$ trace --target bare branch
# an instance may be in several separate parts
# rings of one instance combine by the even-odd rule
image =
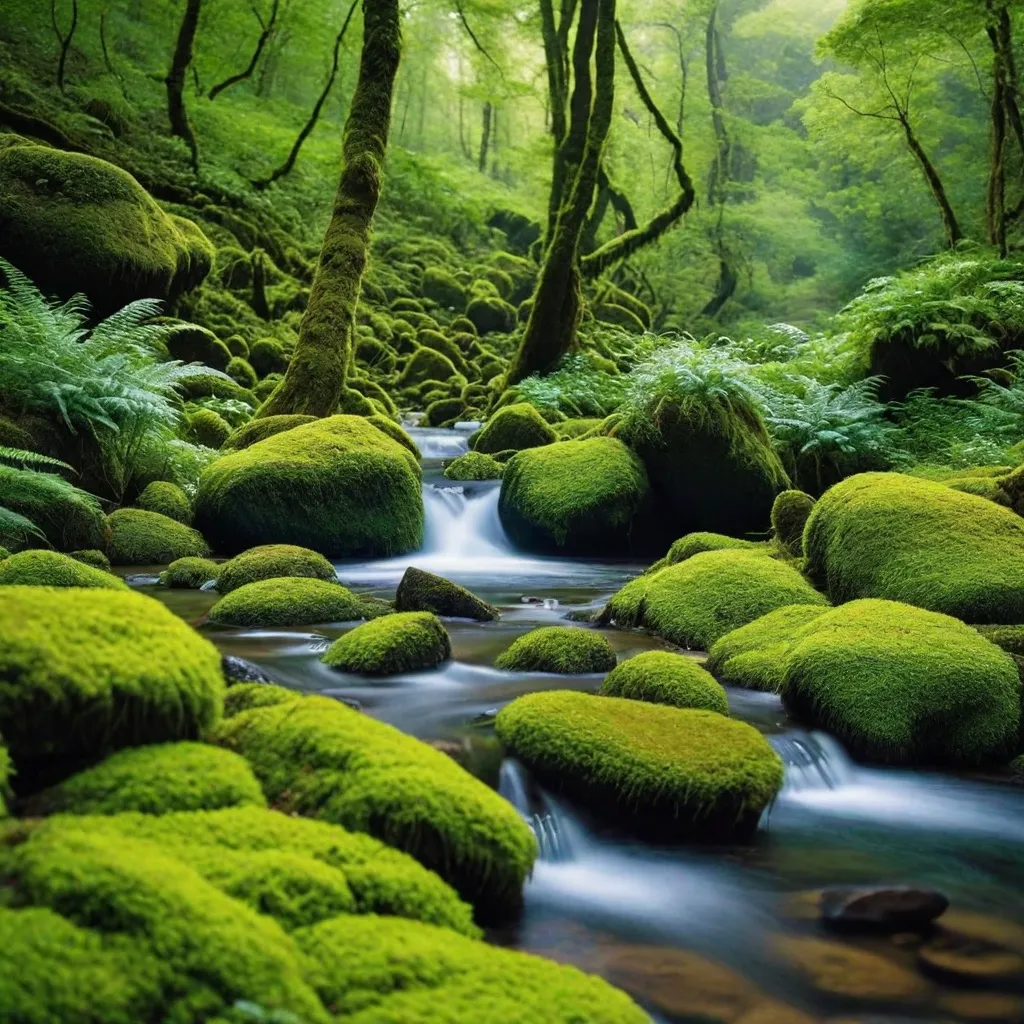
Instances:
[[[462,4],[462,0],[455,0],[456,11],[465,30],[476,48],[492,65],[497,70],[500,77],[504,80],[504,74],[501,67],[484,47],[481,43],[471,27],[464,12]]]

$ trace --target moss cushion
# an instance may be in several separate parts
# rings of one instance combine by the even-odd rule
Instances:
[[[502,478],[505,466],[490,455],[481,452],[471,451],[449,462],[444,471],[445,479],[456,481],[472,481],[495,480]]]
[[[396,611],[428,611],[443,617],[469,618],[479,621],[493,621],[499,618],[498,610],[475,596],[467,589],[444,578],[410,566],[405,572],[396,591],[395,604]]]
[[[770,553],[769,545],[763,542],[756,542],[727,536],[710,532],[695,532],[684,536],[673,542],[668,551],[662,558],[650,566],[647,572],[653,572],[665,567],[683,562],[694,555],[708,551],[731,550],[746,550]]]
[[[226,594],[246,584],[276,577],[308,577],[334,583],[338,579],[333,565],[323,556],[312,550],[292,545],[276,544],[255,547],[236,556],[220,567],[217,588],[220,593]]]
[[[61,551],[81,549],[105,549],[109,538],[107,522],[98,501],[79,491],[70,490],[59,480],[50,480],[50,474],[36,473],[28,474],[24,470],[0,464],[0,489],[4,507],[27,518],[39,528],[53,547]],[[17,527],[0,529],[0,543],[12,551],[39,544],[38,538]],[[30,477],[32,486],[25,486],[25,477]]]
[[[387,675],[435,668],[451,656],[451,643],[447,632],[436,615],[429,612],[400,612],[376,619],[357,627],[334,642],[321,659],[327,666],[341,671],[373,675]]]
[[[771,515],[771,523],[775,537],[788,553],[796,558],[803,555],[803,535],[806,524],[815,503],[814,498],[804,492],[797,490],[785,490],[777,496],[773,505]]]
[[[602,696],[612,696],[688,708],[704,709],[728,715],[729,705],[725,691],[710,674],[691,657],[663,651],[649,651],[638,654],[616,666],[607,676],[599,691]]]
[[[526,403],[519,403],[501,408],[490,418],[472,442],[474,450],[486,454],[509,450],[521,450],[551,444],[558,440],[556,432],[541,416],[534,407]]]
[[[0,562],[0,586],[20,585],[39,586],[96,588],[127,591],[129,587],[121,579],[108,572],[83,563],[70,556],[43,550],[31,550],[12,555]]]
[[[210,621],[219,625],[255,628],[260,627],[295,626],[373,618],[388,611],[388,606],[359,597],[340,584],[306,577],[284,577],[258,581],[240,587],[220,599],[209,612]]]
[[[259,441],[299,426],[315,421],[316,417],[304,414],[292,414],[263,417],[251,420],[234,431],[221,446],[222,449],[242,450]]]
[[[584,674],[610,671],[616,664],[616,656],[607,639],[598,632],[580,627],[541,627],[521,636],[496,658],[495,667],[506,671],[537,672],[549,672],[563,674]]]
[[[187,525],[192,525],[192,509],[190,500],[183,490],[175,484],[167,481],[154,481],[146,486],[136,501],[136,507],[146,510],[159,513]]]
[[[211,580],[217,580],[221,565],[206,558],[192,557],[186,557],[175,560],[159,576],[159,583],[172,588],[189,589],[198,589]]]
[[[168,564],[182,557],[204,557],[210,553],[205,541],[199,532],[160,513],[131,508],[122,508],[107,517],[111,535],[107,551],[113,565],[133,565]]]

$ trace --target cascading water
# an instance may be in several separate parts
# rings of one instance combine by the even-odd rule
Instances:
[[[551,799],[541,792],[530,793],[526,776],[520,764],[512,759],[505,759],[500,768],[499,793],[513,805],[530,826],[537,838],[540,861],[551,863],[564,863],[574,859],[573,834],[575,830],[571,821]]]

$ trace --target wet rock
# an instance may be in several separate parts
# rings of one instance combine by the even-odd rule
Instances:
[[[257,665],[245,659],[231,655],[223,655],[221,661],[222,672],[228,685],[239,683],[274,683],[273,678],[263,669]]]
[[[821,920],[829,927],[840,930],[866,930],[885,932],[921,931],[926,929],[947,910],[950,901],[942,894],[931,889],[900,886],[856,889],[843,888],[827,889],[821,893],[820,902]]]
[[[545,602],[543,598],[531,595],[521,595],[520,600],[521,604],[533,605],[541,605]]]
[[[440,739],[430,741],[429,740],[428,745],[448,756],[457,763],[463,764],[465,760],[465,756],[467,752],[463,744],[457,741]]]
[[[959,1021],[977,1022],[977,1024],[1019,1024],[1024,1018],[1024,996],[1009,993],[967,992],[955,992],[943,996],[940,1000],[941,1009]]]
[[[492,725],[497,716],[498,712],[498,708],[491,708],[479,713],[470,720],[470,724],[475,725]]]
[[[444,578],[410,566],[402,577],[396,593],[395,608],[398,612],[427,611],[439,616],[466,618],[482,621],[493,621],[499,618],[498,610],[477,597],[468,590]]]
[[[979,938],[949,932],[945,932],[918,950],[918,963],[923,972],[949,983],[980,987],[1020,989],[1024,987],[1024,957],[1021,953]]]

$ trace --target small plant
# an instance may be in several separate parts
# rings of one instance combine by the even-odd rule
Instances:
[[[622,401],[627,389],[627,380],[625,376],[596,369],[587,355],[578,354],[565,357],[556,371],[546,376],[530,376],[515,386],[521,399],[540,409],[553,408],[575,417],[604,417],[615,411]]]

